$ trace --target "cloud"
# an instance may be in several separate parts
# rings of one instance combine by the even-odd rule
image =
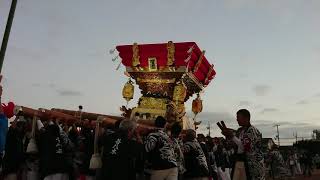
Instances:
[[[319,129],[320,127],[319,125],[315,125],[310,123],[300,122],[291,122],[287,121],[285,122],[265,121],[261,121],[257,120],[259,121],[253,122],[253,126],[254,126],[259,129],[265,139],[266,137],[270,138],[274,138],[275,137],[277,132],[276,129],[275,124],[279,124],[280,143],[283,144],[291,144],[296,141],[295,140],[294,134],[297,133],[300,138],[302,137],[306,139],[310,139],[311,137],[311,132],[315,129]]]
[[[202,121],[202,122],[198,127],[198,128],[197,132],[200,133],[207,135],[208,131],[207,127],[210,122],[210,124],[212,136],[217,136],[221,137],[222,136],[221,131],[216,124],[216,123],[220,121],[224,121],[228,127],[235,129],[238,128],[237,123],[235,119],[235,116],[227,112],[201,112],[196,118],[197,121]],[[188,116],[191,117],[193,116]]]
[[[55,88],[56,86],[57,85],[53,83],[49,83],[49,87],[51,88]]]
[[[208,123],[210,120],[210,122],[215,123],[219,121],[223,121],[222,120],[226,122],[227,123],[233,123],[231,122],[235,121],[235,117],[231,114],[227,112],[202,112],[204,113],[200,113],[197,117],[198,120],[202,120],[204,124],[205,123]]]
[[[257,104],[255,108],[258,109],[263,108],[263,105],[262,104],[258,104],[258,106]]]
[[[268,92],[269,94],[269,92],[271,88],[269,86],[265,85],[257,85],[253,87],[253,89],[254,93],[258,96],[265,96]]]
[[[57,93],[61,96],[82,96],[83,94],[81,92],[72,90],[57,90]]]
[[[31,86],[34,87],[40,87],[42,85],[39,83],[32,83]]]
[[[279,112],[279,109],[273,108],[265,108],[259,113],[263,114],[266,113],[270,113]]]
[[[51,88],[55,88],[56,86],[56,84],[52,83],[46,84],[48,83],[41,84],[43,83],[32,83],[31,86],[34,87],[40,87]]]
[[[305,105],[310,103],[306,100],[302,100],[296,103],[299,105]]]
[[[25,58],[28,57],[30,59],[35,60],[37,61],[45,58],[45,57],[41,51],[33,49],[29,47],[24,47],[10,46],[9,49],[13,55],[14,54],[17,57],[21,57]]]
[[[320,97],[320,93],[318,93],[313,96],[317,98]]]
[[[275,124],[279,124],[280,140],[280,144],[292,144],[295,140],[294,133],[298,133],[298,137],[311,138],[311,132],[315,129],[320,129],[320,125],[315,125],[306,121],[301,122],[297,121],[284,121],[280,122],[269,120],[252,120],[252,125],[256,127],[262,134],[263,138],[274,138],[276,135],[276,127],[274,127]],[[211,135],[214,137],[221,137],[221,130],[217,127],[216,122],[224,120],[227,126],[234,129],[240,128],[239,127],[235,119],[234,115],[227,112],[203,112],[198,115],[196,119],[202,121],[198,128],[197,133],[202,133],[206,135],[209,133],[207,127],[209,121],[211,126]],[[274,112],[280,110],[273,108],[265,108],[264,110],[267,112]]]
[[[245,78],[249,77],[249,74],[245,73],[240,73],[239,76],[239,78]]]
[[[239,106],[250,106],[252,103],[249,101],[240,101]]]

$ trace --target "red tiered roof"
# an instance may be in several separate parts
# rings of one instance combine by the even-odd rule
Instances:
[[[200,83],[205,86],[209,84],[210,80],[212,80],[216,73],[212,65],[208,61],[204,55],[203,59],[197,71],[192,72],[200,57],[202,52],[199,48],[195,42],[182,42],[180,43],[174,43],[175,50],[174,57],[174,65],[176,68],[183,67],[188,67],[188,71],[191,72],[198,81]],[[139,51],[139,55],[140,67],[148,67],[148,58],[152,57],[157,59],[157,67],[163,67],[167,66],[167,59],[168,52],[167,47],[167,43],[162,43],[160,44],[138,44]],[[133,51],[133,45],[121,45],[116,47],[122,60],[122,64],[127,67],[132,67]],[[191,56],[190,60],[187,63],[186,60]],[[187,52],[192,48],[192,53]],[[211,73],[209,74],[211,68]]]

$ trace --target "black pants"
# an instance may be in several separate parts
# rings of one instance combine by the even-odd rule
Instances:
[[[303,173],[305,177],[306,176],[311,176],[311,165],[309,164],[305,164]]]
[[[2,167],[3,157],[2,159],[3,156],[1,152],[0,157],[0,167]]]

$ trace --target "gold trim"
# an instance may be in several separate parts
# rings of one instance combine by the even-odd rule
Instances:
[[[212,64],[210,67],[209,72],[207,74],[205,81],[206,84],[207,82],[209,77],[213,70],[214,65]]]
[[[139,100],[139,108],[156,109],[158,109],[165,110],[167,105],[168,100],[164,98],[160,98],[146,97],[141,97]]]
[[[157,78],[151,79],[147,79],[139,78],[138,76],[137,81],[137,82],[144,83],[155,83],[159,84],[157,83],[161,84],[165,83],[166,84],[173,83],[175,82],[175,78],[171,79],[163,79]]]
[[[137,43],[134,43],[132,47],[133,54],[132,61],[132,66],[135,66],[133,67],[140,65],[140,63],[139,58],[140,60],[139,52],[139,48]]]
[[[167,44],[167,66],[172,66],[174,62],[175,46],[173,42],[171,41],[170,40]]]
[[[180,68],[173,70],[175,71],[170,70],[169,68],[165,66],[158,67],[158,70],[155,72],[186,72],[186,67],[184,66],[178,67]],[[133,72],[141,72],[145,73],[152,72],[151,70],[150,72],[148,67],[143,67],[142,66],[143,70],[139,70],[139,68],[135,67],[126,67],[126,70],[128,73]]]
[[[205,51],[202,51],[202,52],[198,60],[196,65],[195,66],[193,70],[193,72],[196,72],[199,68],[201,64],[204,57]]]
[[[189,79],[190,78],[193,82],[194,80],[194,82],[202,91],[203,87],[203,86],[192,73],[188,72],[190,73],[187,73]]]

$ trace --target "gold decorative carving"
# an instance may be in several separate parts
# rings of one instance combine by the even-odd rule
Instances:
[[[173,100],[174,102],[181,101],[179,102],[184,102],[186,95],[187,91],[186,88],[182,82],[179,82],[174,88],[173,96]]]
[[[173,42],[171,41],[170,40],[167,44],[167,66],[171,66],[175,63],[174,62],[175,46]]]
[[[124,99],[126,99],[126,101],[131,101],[129,100],[133,99],[134,93],[134,89],[133,82],[131,80],[130,78],[128,82],[127,81],[123,88],[122,93]]]
[[[161,84],[165,83],[163,84],[173,83],[175,82],[175,78],[169,79],[165,79],[155,78],[149,79],[137,78],[137,82],[142,83],[154,83]]]
[[[158,70],[157,63],[157,59],[155,58],[148,58],[149,71],[157,71]]]
[[[185,115],[185,107],[184,102],[179,102],[176,104],[178,115],[179,113],[179,118],[180,118]]]
[[[153,109],[166,110],[166,107],[168,100],[164,98],[160,98],[146,97],[141,97],[140,99],[139,108]]]
[[[136,67],[136,66],[140,65],[140,63],[139,58],[140,60],[139,52],[139,48],[137,43],[134,43],[132,47],[133,54],[132,61],[132,66]]]
[[[202,52],[198,60],[196,65],[195,66],[193,70],[193,72],[196,72],[199,68],[201,64],[204,57],[205,51],[202,51]]]

